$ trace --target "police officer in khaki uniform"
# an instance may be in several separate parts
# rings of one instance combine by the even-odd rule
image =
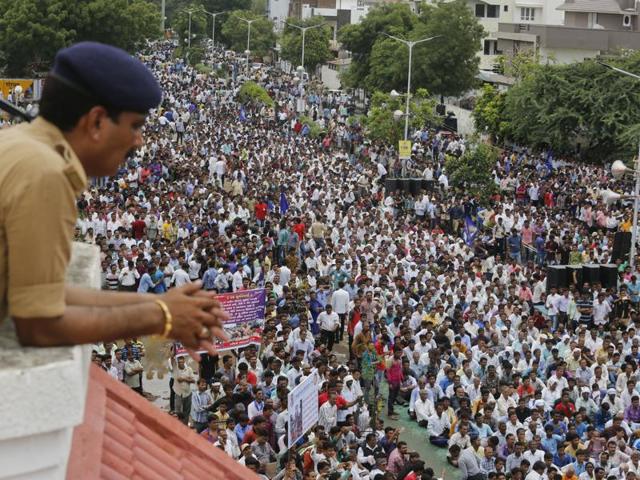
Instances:
[[[161,103],[161,90],[151,72],[139,61],[120,49],[99,43],[83,42],[59,51],[42,93],[39,117],[29,124],[22,124],[0,131],[0,321],[8,316],[15,322],[18,339],[24,345],[49,346],[93,343],[152,334],[161,334],[180,341],[188,348],[213,351],[212,336],[223,336],[220,323],[226,316],[214,296],[201,290],[197,282],[160,296],[121,292],[103,292],[66,286],[64,282],[76,220],[76,197],[87,187],[87,176],[113,176],[130,151],[142,145],[142,130],[147,112]]]

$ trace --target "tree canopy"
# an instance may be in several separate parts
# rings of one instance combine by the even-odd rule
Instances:
[[[179,11],[175,14],[172,25],[172,28],[180,41],[180,45],[185,45],[188,43],[189,27],[189,15],[188,11],[192,11],[191,18],[191,26],[192,44],[197,43],[196,40],[200,40],[205,37],[210,36],[210,30],[208,29],[207,16],[198,4],[191,4],[185,9]]]
[[[393,98],[391,95],[380,92],[375,92],[372,97],[370,110],[364,121],[368,136],[373,140],[380,140],[397,145],[398,141],[403,138],[404,130],[404,119],[398,121],[394,119],[394,111],[399,110],[405,111],[404,97]],[[419,89],[412,97],[410,103],[410,127],[414,129],[438,125],[440,121],[435,111],[436,103],[426,89]]]
[[[476,145],[470,145],[461,157],[448,156],[445,165],[445,169],[448,175],[449,180],[453,188],[464,192],[469,195],[479,199],[483,202],[487,201],[491,195],[495,193],[497,189],[492,174],[495,165],[498,158],[497,148],[481,143]]]
[[[273,100],[269,95],[266,89],[265,89],[253,81],[245,81],[242,85],[238,93],[238,99],[241,103],[254,105],[263,104],[269,106],[273,106]]]
[[[194,8],[204,9],[213,13],[236,10],[249,10],[252,6],[252,0],[165,0],[165,5],[166,27],[171,28],[175,30],[175,21],[180,13],[185,9]],[[221,27],[224,20],[224,16],[216,16],[216,28]],[[162,0],[147,0],[153,2],[159,12]],[[211,32],[211,17],[207,17],[208,31]]]
[[[160,36],[160,11],[155,5],[143,0],[60,0],[0,0],[0,50],[5,68],[5,74],[11,76],[31,76],[36,72],[47,71],[57,50],[75,42],[87,40],[98,41],[111,44],[132,52],[145,40]]]
[[[247,43],[248,23],[240,19],[255,20],[251,25],[250,48],[252,55],[262,56],[268,54],[270,50],[275,44],[275,35],[272,21],[249,10],[239,10],[228,13],[222,27],[222,33],[225,43],[232,49],[238,52],[246,51]]]
[[[331,37],[330,30],[328,26],[312,28],[307,30],[305,36],[305,68],[313,69],[318,65],[323,63],[331,57],[331,53],[329,46]],[[293,27],[289,25],[285,25],[281,40],[281,54],[284,59],[289,61],[295,66],[300,64],[301,59],[302,41],[302,33],[300,29]],[[322,17],[312,17],[303,21],[291,18],[287,20],[287,23],[304,27],[319,25],[323,23]]]
[[[419,15],[413,14],[407,4],[384,4],[371,10],[360,24],[345,26],[340,33],[340,39],[345,49],[352,52],[352,64],[343,79],[347,85],[385,91],[393,89],[403,89],[407,82],[408,48],[397,41],[384,36],[382,32],[409,40],[439,36],[434,40],[416,45],[413,50],[412,81],[416,88],[425,88],[434,93],[445,95],[458,95],[474,85],[479,63],[476,54],[485,32],[464,0],[455,0],[451,2],[439,2],[435,4],[424,4]]]
[[[640,93],[637,87],[638,81],[610,70],[592,60],[566,65],[539,65],[527,68],[521,79],[507,93],[497,94],[486,88],[477,102],[474,116],[478,125],[497,137],[524,145],[541,148],[551,147],[555,153],[571,153],[580,145],[581,155],[586,159],[599,161],[633,153],[639,140],[640,126]],[[640,52],[632,52],[607,60],[619,67],[632,72],[640,72]]]

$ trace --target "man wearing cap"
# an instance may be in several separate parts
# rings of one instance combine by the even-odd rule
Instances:
[[[64,285],[77,214],[76,197],[87,187],[87,177],[113,176],[130,151],[142,145],[142,130],[147,112],[160,104],[161,89],[150,71],[139,61],[117,48],[93,42],[83,42],[59,51],[42,93],[39,117],[33,121],[3,130],[0,134],[0,248],[0,320],[9,315],[14,321],[18,340],[24,345],[49,346],[93,343],[152,334],[164,334],[179,340],[189,348],[205,348],[214,353],[209,327],[219,328],[222,312],[213,297],[201,294],[199,283],[159,296],[120,292],[100,292]]]
[[[597,405],[591,397],[591,389],[585,386],[580,388],[580,397],[575,401],[576,411],[580,411],[580,409],[584,408],[587,416],[592,419],[598,409]]]

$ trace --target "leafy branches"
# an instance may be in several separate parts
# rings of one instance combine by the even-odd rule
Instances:
[[[407,81],[408,53],[407,48],[380,34],[383,32],[408,39],[418,39],[437,36],[433,41],[417,45],[414,50],[414,69],[413,82],[417,86],[441,95],[458,95],[473,86],[478,69],[477,49],[484,34],[484,30],[463,0],[455,0],[451,2],[439,2],[433,5],[423,5],[420,15],[413,14],[407,4],[384,4],[371,10],[360,24],[345,26],[340,33],[340,39],[346,49],[352,52],[352,64],[343,79],[349,86],[374,90],[402,89]]]

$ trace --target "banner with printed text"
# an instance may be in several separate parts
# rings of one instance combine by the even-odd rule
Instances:
[[[399,158],[402,159],[407,159],[411,157],[412,144],[410,140],[400,140],[399,143]]]
[[[221,294],[216,297],[221,304],[224,311],[228,313],[229,319],[223,324],[228,340],[224,342],[216,342],[217,351],[222,351],[242,348],[252,344],[260,345],[265,316],[265,289],[253,289]],[[186,350],[177,342],[175,348],[176,356],[188,355]]]
[[[288,448],[292,448],[296,443],[301,438],[317,423],[319,410],[318,403],[318,390],[314,381],[313,376],[308,376],[288,394],[288,412],[289,416],[288,435]]]

